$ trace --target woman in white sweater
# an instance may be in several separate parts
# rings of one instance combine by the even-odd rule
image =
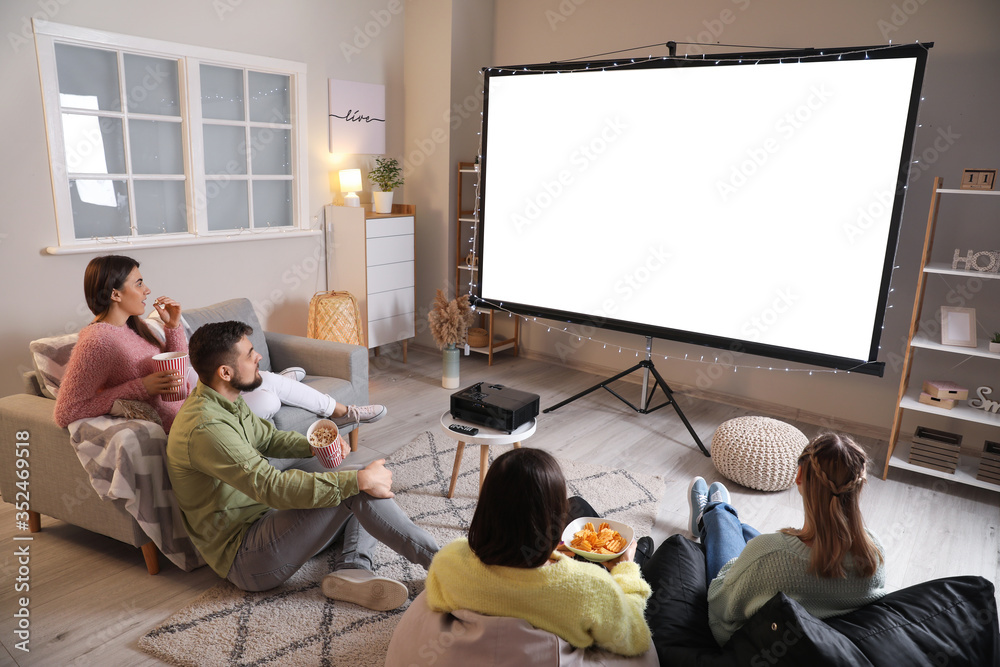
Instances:
[[[723,646],[737,629],[779,591],[800,603],[810,613],[820,619],[843,614],[880,599],[886,592],[884,562],[881,543],[865,528],[858,499],[866,480],[867,455],[850,437],[826,433],[809,442],[799,458],[795,482],[803,500],[805,516],[803,527],[763,535],[739,521],[737,512],[729,503],[729,493],[720,482],[706,488],[703,478],[695,478],[690,489],[692,533],[701,538],[706,555],[709,584],[708,594],[710,627],[717,641]]]

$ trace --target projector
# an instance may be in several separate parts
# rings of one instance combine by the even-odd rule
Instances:
[[[498,384],[480,382],[451,395],[450,400],[450,411],[453,418],[473,423],[510,433],[539,414],[540,397],[536,394],[521,391]]]

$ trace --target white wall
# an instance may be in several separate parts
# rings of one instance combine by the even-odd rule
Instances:
[[[672,357],[656,366],[675,390],[695,388],[734,402],[748,401],[780,405],[787,415],[835,425],[849,423],[888,433],[895,403],[914,294],[933,176],[941,175],[955,188],[963,168],[999,166],[1000,129],[996,121],[1000,92],[997,82],[1000,52],[995,33],[1000,21],[1000,4],[992,0],[935,1],[931,0],[775,0],[710,0],[699,3],[657,0],[497,0],[494,64],[501,65],[570,59],[668,41],[792,47],[850,46],[921,41],[936,42],[929,55],[915,151],[922,161],[913,170],[903,220],[892,291],[880,358],[888,363],[885,378],[858,375],[784,372],[792,364],[745,355],[730,355],[707,348],[656,340],[653,353]],[[549,357],[610,374],[636,363],[634,352],[619,353],[617,345],[640,350],[645,343],[641,337],[598,331],[592,336],[615,344],[607,347],[530,324],[521,328],[527,354]],[[936,256],[949,259],[955,247],[991,248],[1000,242],[1000,232],[992,230],[992,243],[974,239],[973,230],[982,228],[986,220],[953,213],[939,223],[945,237],[939,237]],[[963,305],[980,309],[985,314],[999,311],[1000,293],[987,287],[965,298]],[[678,53],[724,52],[744,49],[681,46]],[[738,370],[714,362],[717,355],[721,361],[764,366],[765,370]],[[624,189],[622,215],[631,213],[632,192]],[[663,46],[633,52],[642,55],[667,53]],[[936,308],[928,308],[922,318],[932,326]],[[648,184],[637,182],[630,189],[648,189]],[[673,360],[686,354],[695,361]]]
[[[308,69],[309,186],[307,215],[314,226],[320,225],[323,205],[333,200],[328,172],[347,167],[371,168],[370,156],[332,157],[328,151],[328,77],[387,85],[387,154],[403,156],[403,5],[389,0],[303,0],[279,3],[262,0],[179,0],[137,3],[127,0],[5,0],[0,7],[0,87],[4,92],[0,118],[3,128],[0,230],[0,314],[0,396],[21,390],[21,372],[31,366],[27,345],[33,338],[77,330],[92,319],[83,299],[82,275],[92,255],[46,256],[41,249],[58,243],[57,239],[37,65],[30,25],[32,16],[70,25],[304,62]],[[174,296],[186,307],[196,307],[239,296],[250,297],[267,329],[305,335],[308,302],[313,293],[326,288],[321,236],[303,238],[141,250],[113,249],[136,257],[152,293]],[[371,186],[366,181],[362,201],[370,201]],[[405,201],[405,187],[396,201]]]

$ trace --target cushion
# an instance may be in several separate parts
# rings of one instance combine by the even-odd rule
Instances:
[[[708,614],[705,557],[700,545],[676,533],[662,543],[642,567],[643,578],[652,585],[653,593],[647,603],[646,617],[653,636],[653,641],[661,665],[698,665],[702,667],[738,667],[734,654],[724,652],[715,641],[708,624]]]
[[[227,321],[231,320],[244,322],[253,328],[253,332],[249,337],[254,348],[262,357],[258,368],[263,371],[268,371],[272,370],[264,331],[258,319],[251,302],[245,298],[237,298],[200,308],[184,310],[182,316],[183,323],[188,339],[199,328],[206,323]]]
[[[28,345],[31,352],[40,390],[44,396],[55,399],[57,394],[74,346],[78,342],[79,332],[60,336],[44,338],[33,341]],[[157,317],[155,312],[145,320],[154,334],[164,340],[164,331],[162,323]]]
[[[642,566],[642,575],[654,591],[647,603],[646,614],[650,627],[654,632],[654,643],[675,646],[688,646],[714,649],[718,648],[708,624],[708,613],[705,557],[700,545],[676,533],[662,543]]]
[[[863,651],[874,665],[925,664],[918,660],[926,655],[927,664],[954,667],[1000,664],[1000,636],[994,585],[983,577],[961,576],[924,582],[890,593],[878,601],[841,617],[827,619],[828,624],[848,638]]]
[[[29,347],[33,360],[42,393],[49,398],[55,399],[73,349],[78,339],[78,332],[60,336],[39,339],[31,342]]]
[[[753,615],[730,639],[724,648],[735,653],[738,663],[744,665],[768,664],[789,665],[807,665],[811,667],[862,667],[872,664],[861,650],[846,637],[805,610],[798,602],[779,592]],[[892,664],[920,664],[907,661],[900,661]]]
[[[727,478],[746,487],[766,491],[776,491],[791,488],[795,478],[798,458],[808,441],[805,435],[795,427],[775,419],[756,416],[746,416],[725,421],[716,431],[712,439],[711,456],[717,471]]]
[[[423,591],[411,603],[395,628],[386,657],[385,667],[407,666],[417,663],[438,667],[497,666],[522,667],[535,665],[584,667],[588,665],[651,667],[658,665],[655,652],[651,650],[640,656],[628,658],[598,649],[577,649],[554,634],[534,627],[524,620],[510,617],[492,617],[465,610],[446,613],[435,612],[426,604],[426,595]]]

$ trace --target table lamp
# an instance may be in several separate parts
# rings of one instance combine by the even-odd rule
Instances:
[[[344,206],[360,207],[360,200],[356,192],[362,190],[361,172],[360,169],[339,170],[340,189],[344,194]]]

